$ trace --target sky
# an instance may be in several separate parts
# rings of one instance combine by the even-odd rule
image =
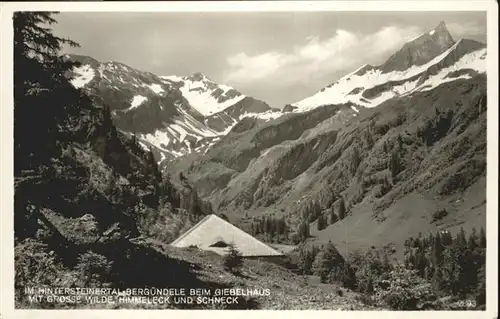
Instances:
[[[379,65],[406,42],[418,35],[434,28],[443,20],[454,39],[466,38],[486,42],[486,14],[482,12],[212,12],[200,13],[174,12],[130,13],[108,12],[63,12],[56,16],[59,23],[53,26],[55,35],[70,38],[80,44],[81,48],[68,48],[65,52],[87,55],[101,61],[118,61],[140,70],[152,72],[157,75],[188,75],[200,71],[216,83],[229,85],[246,95],[265,101],[273,107],[279,108],[309,96],[365,64]]]

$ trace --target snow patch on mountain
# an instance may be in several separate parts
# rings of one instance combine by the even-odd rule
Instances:
[[[215,136],[223,136],[228,134],[236,124],[238,124],[242,119],[247,118],[255,118],[263,120],[267,122],[268,121],[276,119],[282,116],[283,116],[283,112],[279,111],[268,111],[260,113],[248,112],[247,112],[239,116],[238,120],[234,119],[232,123],[228,123],[226,122],[228,126],[223,131],[219,132],[217,132]]]
[[[141,95],[138,95],[134,96],[131,102],[131,106],[127,109],[124,111],[129,111],[140,106],[142,104],[147,100],[147,97]]]
[[[245,113],[240,116],[239,120],[241,120],[244,118],[250,117],[262,119],[268,121],[268,120],[272,120],[278,118],[284,114],[280,111],[266,111],[268,112],[256,113]]]
[[[94,70],[91,66],[87,64],[88,65],[83,65],[74,69],[73,72],[74,72],[76,76],[71,80],[72,85],[77,88],[81,88],[85,86],[87,84],[94,78],[95,74]]]
[[[152,84],[148,86],[154,93],[159,94],[165,92],[163,88],[162,89],[161,85],[157,84]]]
[[[195,139],[199,140],[203,138],[204,137],[212,137],[220,135],[220,133],[214,131],[209,129],[206,127],[199,124],[199,122],[188,116],[186,116],[185,121],[181,121],[177,120],[174,122],[182,126],[189,131],[198,134],[194,136],[197,138]]]
[[[212,91],[209,90],[204,92],[196,89],[204,87],[200,83],[192,82],[185,82],[185,85],[180,89],[183,95],[194,108],[203,115],[205,116],[213,114],[220,112],[229,107],[242,100],[246,96],[240,95],[235,97],[231,99],[226,100],[223,102],[218,102],[212,95]],[[227,87],[222,96],[224,96],[228,91]]]
[[[172,76],[160,76],[161,79],[162,77],[162,79],[174,82],[182,82],[183,80],[183,78],[175,75],[170,75]]]
[[[171,140],[167,132],[158,130],[153,133],[152,135],[151,133],[147,134],[140,134],[137,136],[141,139],[145,140],[150,143],[161,149],[167,151],[166,147],[170,142]]]
[[[106,65],[104,64],[100,64],[97,70],[101,79],[104,79],[110,82],[112,82],[112,80],[111,80],[106,76],[104,72],[107,70]]]
[[[171,124],[169,127],[173,129],[177,134],[177,137],[180,141],[185,142],[185,138],[188,134],[188,133],[181,125],[175,124]]]
[[[461,79],[468,79],[472,76],[465,74],[455,77],[448,77],[451,73],[456,71],[469,69],[475,71],[479,73],[486,73],[486,61],[480,58],[486,56],[486,49],[482,49],[465,55],[458,61],[453,65],[449,67],[443,69],[437,74],[432,76],[427,80],[419,87],[423,88],[419,91],[427,91],[432,89],[444,83]]]
[[[222,85],[216,84],[203,75],[198,74],[192,77],[166,76],[160,76],[163,80],[180,84],[182,85],[179,89],[191,106],[204,116],[208,116],[220,112],[244,99],[246,96],[238,92],[233,88],[227,85]]]

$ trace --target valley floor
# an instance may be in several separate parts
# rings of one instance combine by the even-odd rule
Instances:
[[[214,253],[191,248],[182,249],[173,247],[160,241],[146,238],[136,238],[122,244],[125,250],[120,254],[130,254],[130,251],[136,251],[137,255],[128,261],[124,267],[129,270],[119,270],[118,277],[124,279],[118,285],[120,292],[130,288],[154,287],[160,289],[185,289],[186,293],[192,289],[211,290],[210,297],[215,297],[214,291],[218,289],[238,289],[243,292],[237,299],[237,303],[222,304],[218,301],[194,304],[183,302],[176,304],[171,301],[167,303],[125,302],[116,301],[121,297],[109,295],[111,302],[102,301],[94,302],[85,301],[77,303],[68,302],[34,301],[25,295],[21,296],[16,288],[16,309],[172,309],[202,309],[213,310],[220,309],[259,310],[383,310],[382,308],[369,306],[363,302],[362,295],[334,284],[322,284],[317,276],[301,276],[283,267],[269,262],[254,260],[244,260],[242,269],[236,274],[225,270],[221,262],[222,257]],[[96,288],[114,287],[115,285],[93,283],[89,285],[80,285],[84,282],[73,280],[82,276],[72,269],[56,267],[56,272],[48,275],[40,274],[43,278],[54,275],[50,281],[31,281],[25,284],[17,283],[24,293],[31,288],[63,288],[68,289],[77,287]],[[16,259],[22,260],[27,256],[38,255],[28,248],[33,240],[20,244],[16,249]],[[251,292],[268,290],[270,294],[252,295]],[[43,252],[36,258],[47,262],[47,256]],[[134,297],[145,297],[137,293]],[[90,295],[94,298],[103,296]],[[19,264],[15,267],[25,267]]]
[[[270,289],[270,296],[256,296],[251,303],[251,309],[270,310],[382,310],[382,308],[373,307],[363,304],[358,298],[359,294],[333,284],[322,284],[317,276],[304,276],[296,275],[291,271],[272,263],[254,260],[245,260],[240,275],[235,275],[224,270],[221,265],[221,257],[215,254],[194,249],[180,249],[156,242],[154,244],[171,258],[181,260],[193,264],[194,273],[202,282],[211,282],[222,286],[229,285],[239,288],[257,290]]]

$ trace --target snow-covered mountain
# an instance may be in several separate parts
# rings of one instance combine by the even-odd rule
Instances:
[[[122,132],[136,135],[140,144],[148,148],[153,147],[160,161],[195,152],[204,152],[224,135],[242,118],[252,116],[268,119],[278,116],[281,112],[274,112],[266,103],[244,95],[233,88],[215,83],[199,72],[186,77],[170,76],[158,76],[149,72],[140,71],[118,62],[100,62],[90,57],[75,55],[67,55],[72,59],[80,62],[81,66],[73,71],[73,86],[85,89],[98,105],[107,105],[111,108],[115,123]]]
[[[361,107],[372,108],[392,98],[407,95],[420,91],[427,91],[443,83],[468,78],[478,73],[486,73],[486,48],[484,44],[473,40],[463,39],[454,42],[443,21],[436,28],[418,36],[407,43],[383,64],[379,66],[364,65],[313,95],[302,100],[286,106],[282,111],[302,112],[310,110],[323,105],[351,102],[357,105],[352,107],[356,112]]]
[[[264,102],[245,95],[230,86],[218,84],[200,72],[185,76],[158,76],[149,72],[140,71],[118,62],[99,62],[90,57],[71,55],[71,59],[81,62],[81,66],[74,70],[73,85],[86,89],[99,105],[110,105],[117,127],[124,132],[135,135],[144,147],[152,147],[157,151],[159,162],[195,152],[204,153],[230,131],[244,117],[254,117],[266,121],[278,118],[287,112],[300,113],[326,105],[349,103],[355,114],[362,108],[373,108],[390,99],[430,90],[443,83],[470,78],[477,74],[486,72],[486,46],[482,43],[464,38],[455,42],[443,22],[434,28],[409,41],[380,66],[364,65],[311,96],[286,106],[280,111],[272,109]]]
[[[203,74],[198,72],[189,76],[182,77],[176,76],[161,76],[161,78],[171,83],[179,88],[183,95],[188,101],[192,107],[205,116],[209,116],[219,112],[239,102],[246,97],[246,96],[237,91],[233,88],[226,85],[218,85],[212,81]]]
[[[161,78],[175,87],[180,90],[190,105],[206,118],[205,123],[207,126],[219,132],[228,132],[232,126],[245,117],[252,116],[266,119],[278,117],[282,114],[272,109],[264,102],[242,94],[232,87],[215,83],[202,73],[198,72],[188,76],[161,76]]]

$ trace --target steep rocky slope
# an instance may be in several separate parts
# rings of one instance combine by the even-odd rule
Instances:
[[[484,44],[472,40],[462,39],[456,42],[452,39],[444,23],[440,23],[436,28],[425,33],[407,43],[383,64],[379,66],[365,65],[328,86],[311,96],[285,107],[284,111],[303,112],[327,104],[352,102],[358,105],[355,110],[361,107],[369,108],[378,106],[385,101],[395,97],[410,95],[416,92],[430,90],[445,82],[470,78],[479,73],[486,72],[486,49]]]

